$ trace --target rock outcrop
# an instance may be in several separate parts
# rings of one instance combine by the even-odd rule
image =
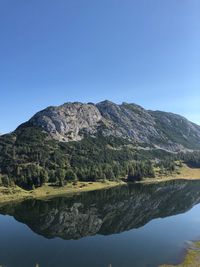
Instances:
[[[32,125],[40,127],[51,135],[51,136],[59,141],[76,141],[81,140],[83,136],[81,132],[85,130],[88,134],[92,134],[96,133],[96,129],[99,122],[103,119],[98,109],[94,105],[90,104],[84,104],[76,102],[77,103],[67,103],[61,106],[57,107],[49,107],[46,109],[37,113],[30,121]]]
[[[171,113],[156,111],[149,111],[135,104],[122,103],[121,106],[107,100],[96,104],[91,103],[85,104],[77,102],[73,103],[66,103],[57,107],[49,107],[39,112],[30,119],[29,123],[30,125],[39,127],[53,138],[57,140],[66,142],[71,141],[78,141],[84,138],[85,135],[96,136],[97,134],[101,134],[105,136],[113,136],[126,139],[134,143],[142,143],[147,145],[165,149],[171,151],[179,151],[187,149],[200,149],[200,127],[181,116]]]

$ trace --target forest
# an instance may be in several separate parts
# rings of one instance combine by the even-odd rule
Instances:
[[[175,156],[159,149],[151,150],[136,149],[136,146],[130,143],[126,140],[114,137],[105,137],[101,135],[94,137],[86,136],[82,141],[76,142],[59,142],[50,138],[38,128],[28,126],[16,130],[15,132],[0,137],[0,185],[8,186],[17,185],[26,189],[33,189],[42,185],[47,182],[62,186],[69,182],[82,181],[97,181],[127,179],[129,181],[140,180],[145,177],[155,177],[154,166],[159,167],[161,172],[166,173],[172,172],[176,169],[174,163],[177,158],[186,162],[191,165],[200,167],[200,153],[181,154]]]

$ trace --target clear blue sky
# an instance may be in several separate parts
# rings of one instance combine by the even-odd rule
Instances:
[[[200,124],[200,0],[71,0],[0,0],[0,132],[4,133],[15,129],[18,124],[28,119],[37,111],[50,105],[57,105],[70,101],[96,102],[107,99],[120,103],[124,101],[137,103],[149,109],[156,109],[175,112],[183,115],[195,122]]]

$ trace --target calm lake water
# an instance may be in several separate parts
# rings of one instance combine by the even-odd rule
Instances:
[[[152,267],[167,263],[178,263],[183,256],[183,252],[189,240],[200,240],[200,194],[200,181],[174,181],[155,185],[129,185],[100,191],[85,193],[70,197],[60,197],[45,201],[31,200],[19,204],[0,206],[0,265],[8,267],[35,267],[37,262],[41,267],[108,267],[110,263],[114,267]]]

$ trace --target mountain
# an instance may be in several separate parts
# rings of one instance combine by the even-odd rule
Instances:
[[[121,106],[107,100],[96,104],[91,103],[85,104],[77,102],[73,103],[66,103],[63,105],[56,107],[49,107],[39,112],[30,119],[28,123],[29,125],[39,127],[56,140],[65,142],[72,141],[78,141],[84,138],[84,135],[94,136],[100,133],[104,136],[113,136],[126,139],[136,143],[148,144],[149,145],[166,149],[170,151],[178,151],[186,149],[200,149],[200,126],[194,124],[183,117],[172,113],[157,111],[149,111],[135,104],[122,103]]]
[[[40,186],[46,182],[55,183],[61,186],[66,182],[79,180],[84,181],[93,181],[109,179],[113,180],[127,177],[131,180],[139,180],[145,177],[155,177],[154,167],[159,167],[163,175],[176,169],[175,160],[180,159],[178,152],[185,152],[197,150],[196,154],[191,156],[189,160],[191,165],[199,166],[200,162],[200,155],[197,153],[200,148],[200,126],[194,124],[183,117],[175,114],[158,111],[149,111],[135,104],[122,103],[121,105],[116,104],[109,101],[104,101],[96,104],[90,103],[86,104],[77,102],[73,103],[66,103],[60,106],[54,107],[49,107],[37,113],[28,121],[21,125],[12,133],[0,136],[0,185],[9,185],[16,184],[24,188],[31,188]]]

